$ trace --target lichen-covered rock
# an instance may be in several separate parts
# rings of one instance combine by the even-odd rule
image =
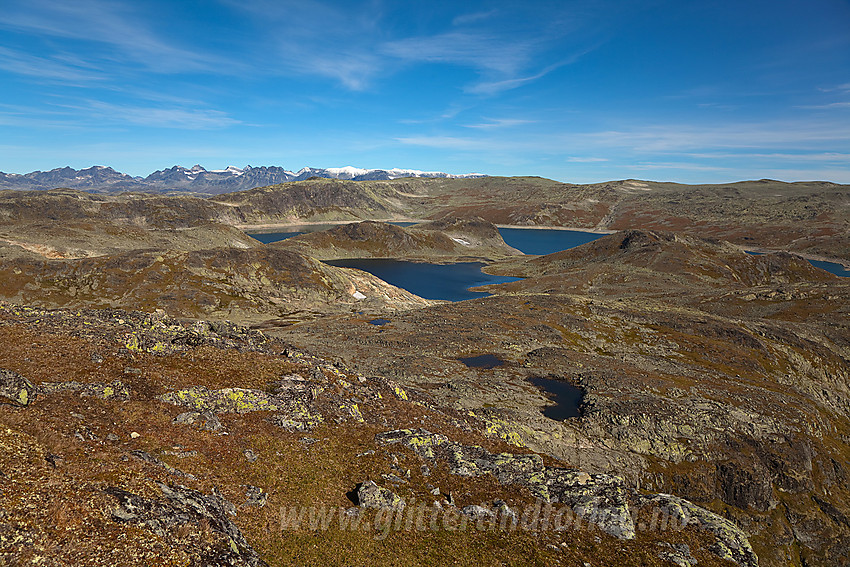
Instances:
[[[202,412],[194,411],[188,411],[180,414],[174,418],[173,422],[182,424],[191,425],[201,430],[210,431],[216,431],[222,428],[222,424],[213,412],[206,411]]]
[[[246,501],[244,506],[259,507],[264,507],[268,501],[269,494],[259,487],[249,485],[246,488]]]
[[[468,505],[461,510],[460,514],[468,517],[474,520],[487,520],[495,518],[496,514],[488,508],[480,505]]]
[[[681,526],[691,525],[714,534],[717,540],[710,550],[722,558],[733,562],[742,567],[758,567],[758,558],[751,546],[745,533],[732,522],[710,511],[696,505],[687,500],[668,494],[656,494],[646,500],[657,506]]]
[[[189,478],[194,480],[196,476],[184,472],[171,466],[154,456],[142,450],[133,450],[130,454],[139,459],[145,462],[163,469],[170,475]]]
[[[310,411],[306,404],[298,402],[290,404],[289,410],[285,413],[275,414],[267,420],[271,423],[290,431],[308,432],[325,420],[320,413]]]
[[[118,401],[125,401],[129,400],[131,396],[131,392],[130,388],[117,379],[110,383],[82,383],[74,381],[49,383],[42,383],[38,388],[39,392],[43,394],[51,394],[63,392],[76,392],[85,397],[97,397],[105,400]]]
[[[376,434],[375,439],[379,444],[391,444],[400,443],[410,448],[421,457],[428,459],[435,459],[434,448],[442,445],[448,443],[448,438],[442,435],[432,433],[427,430],[421,429],[407,429],[395,430],[382,433]]]
[[[168,537],[173,528],[189,523],[197,525],[201,520],[206,520],[213,531],[223,536],[226,543],[224,549],[217,549],[215,555],[203,558],[202,565],[229,567],[263,567],[267,565],[245,539],[238,527],[227,517],[236,508],[215,491],[209,495],[178,485],[167,485],[158,483],[164,499],[149,499],[118,488],[108,488],[105,492],[116,498],[119,503],[112,512],[112,517],[117,521],[139,525],[155,533],[161,537]]]
[[[692,556],[688,545],[683,543],[679,544],[672,544],[665,542],[658,542],[657,545],[663,548],[658,555],[662,560],[668,561],[673,563],[679,567],[690,567],[698,564],[697,559]]]
[[[165,393],[159,399],[164,402],[187,407],[200,412],[207,411],[215,413],[246,413],[256,411],[274,411],[281,409],[278,400],[273,396],[258,390],[235,388],[227,388],[220,390],[210,390],[202,386],[196,386],[192,388]]]
[[[0,403],[6,403],[23,407],[27,406],[36,398],[36,387],[29,380],[17,373],[10,370],[0,369]]]
[[[383,509],[403,509],[405,506],[405,501],[390,490],[380,487],[372,481],[367,481],[360,484],[356,491],[359,505],[364,508]]]

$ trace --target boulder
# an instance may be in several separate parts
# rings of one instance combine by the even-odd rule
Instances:
[[[372,481],[367,481],[362,483],[357,487],[356,492],[359,505],[364,508],[383,509],[395,509],[397,510],[405,508],[405,501],[390,490],[380,487]]]
[[[36,387],[28,380],[19,374],[13,371],[4,369],[0,369],[0,403],[5,403],[22,407],[28,406],[36,397]]]

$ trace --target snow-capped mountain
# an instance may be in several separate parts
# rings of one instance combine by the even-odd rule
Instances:
[[[109,167],[99,166],[94,166],[89,168],[78,170],[69,167],[59,168],[44,172],[38,171],[25,174],[8,174],[0,172],[0,189],[17,189],[21,190],[48,189],[64,187],[103,192],[108,192],[132,190],[144,190],[143,179],[118,172]]]
[[[440,172],[428,172],[410,169],[366,169],[349,166],[337,168],[303,168],[295,172],[276,166],[251,167],[240,168],[233,166],[218,170],[208,170],[198,164],[190,168],[178,166],[156,171],[145,177],[134,177],[116,171],[109,167],[99,166],[78,170],[69,167],[59,168],[45,172],[38,171],[26,174],[8,174],[0,172],[0,189],[39,190],[63,187],[95,192],[112,193],[125,191],[168,192],[188,192],[206,194],[218,194],[249,189],[291,181],[300,181],[315,177],[349,180],[386,180],[409,177],[442,178],[465,178],[486,177],[482,174],[474,173],[457,175]]]

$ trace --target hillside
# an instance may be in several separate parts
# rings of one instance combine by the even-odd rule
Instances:
[[[527,278],[519,284],[507,284],[497,289],[506,291],[556,288],[560,291],[592,294],[645,295],[650,293],[669,300],[679,294],[694,295],[711,288],[729,291],[759,286],[838,281],[838,277],[812,266],[808,261],[787,253],[756,255],[748,254],[742,249],[725,241],[703,239],[666,231],[629,230],[608,235],[576,248],[534,258],[519,258],[487,266],[488,273]]]
[[[386,376],[460,411],[485,419],[489,434],[566,461],[591,473],[622,475],[632,490],[671,492],[732,519],[746,530],[762,565],[832,565],[845,563],[850,545],[850,530],[843,519],[850,515],[850,494],[843,485],[850,452],[850,341],[850,283],[788,254],[753,256],[728,243],[662,232],[629,231],[604,237],[572,250],[536,258],[516,258],[492,265],[486,270],[528,279],[484,288],[495,296],[388,315],[379,332],[357,316],[278,330],[274,335],[352,366],[364,374]],[[555,421],[541,412],[554,402],[530,382],[543,377],[579,387],[584,394],[578,417]],[[483,355],[497,357],[494,368],[468,367],[459,359]]]
[[[366,272],[330,266],[294,252],[269,248],[221,248],[181,252],[162,250],[135,251],[73,260],[53,260],[29,257],[14,258],[0,263],[0,298],[24,305],[46,308],[113,308],[136,309],[152,312],[160,308],[172,316],[199,318],[212,318],[255,323],[271,320],[284,324],[325,315],[365,309],[382,310],[424,306],[430,302],[386,283]]]

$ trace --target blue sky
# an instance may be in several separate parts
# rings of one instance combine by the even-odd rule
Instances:
[[[821,179],[850,184],[850,4],[847,0],[623,1],[594,0],[501,2],[257,0],[161,1],[127,0],[4,0],[0,28],[0,171],[20,173],[66,166],[108,165],[136,176],[174,165],[245,166],[402,168],[509,175],[538,175],[572,183],[634,178],[688,182],[720,182],[758,178],[790,180]]]

